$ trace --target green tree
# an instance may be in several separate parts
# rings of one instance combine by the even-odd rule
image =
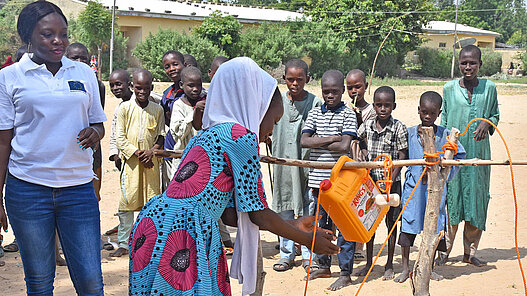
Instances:
[[[142,63],[143,67],[151,71],[155,79],[159,81],[169,81],[165,73],[161,62],[163,54],[169,50],[173,50],[176,43],[179,52],[192,54],[198,60],[198,66],[202,71],[204,81],[208,81],[207,71],[214,57],[226,54],[208,40],[197,36],[188,35],[174,31],[161,29],[155,34],[150,33],[146,39],[138,44],[133,53]]]
[[[242,26],[234,17],[230,15],[224,17],[220,11],[215,11],[208,16],[199,27],[192,31],[198,36],[209,40],[230,56],[234,56],[234,45],[240,38]]]
[[[467,25],[482,29],[494,31],[503,35],[498,37],[497,41],[506,43],[517,30],[525,30],[525,26],[527,19],[526,7],[522,0],[461,0],[458,9],[458,22]],[[445,11],[448,11],[437,15],[437,20],[444,20],[455,21],[455,3],[450,0],[450,5],[439,8]]]
[[[97,52],[99,67],[99,72],[105,76],[109,73],[109,47],[110,43],[112,18],[111,13],[104,8],[100,2],[90,1],[84,10],[79,15],[77,20],[71,22],[70,26],[70,30],[72,34],[73,40],[83,43],[89,50],[92,54]],[[119,31],[117,25],[115,29],[114,46],[114,62],[115,68],[127,68],[127,61],[125,56],[127,39]]]
[[[361,58],[361,69],[366,70],[371,69],[377,51],[381,43],[392,27],[394,29],[385,43],[380,53],[376,68],[376,74],[380,76],[395,75],[398,66],[402,65],[407,52],[416,49],[421,40],[417,33],[422,31],[422,24],[428,22],[430,16],[425,13],[408,13],[418,10],[426,11],[433,8],[432,0],[393,0],[389,1],[369,0],[343,0],[339,1],[317,0],[307,0],[307,13],[314,22],[326,21],[335,32],[347,42],[348,48],[358,53]],[[313,36],[322,32],[312,32]],[[398,13],[382,13],[384,12],[400,12]],[[389,65],[391,67],[382,67]]]
[[[0,10],[0,64],[9,56],[13,56],[13,60],[17,49],[23,44],[17,33],[16,24],[18,16],[23,7],[33,1],[28,0],[24,1],[8,1]]]
[[[527,30],[520,29],[520,30],[515,31],[508,40],[507,43],[508,44],[520,46],[522,48],[527,48]]]

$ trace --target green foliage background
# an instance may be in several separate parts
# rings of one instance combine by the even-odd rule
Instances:
[[[183,53],[187,53],[192,55],[198,60],[198,66],[202,71],[204,81],[208,81],[207,71],[213,59],[219,55],[226,55],[223,51],[214,45],[211,41],[197,36],[189,35],[170,30],[165,30],[160,28],[157,34],[150,34],[144,41],[139,43],[132,53],[142,62],[143,67],[151,71],[155,80],[162,81],[169,81],[163,69],[161,60],[163,55],[166,51],[175,49]]]
[[[417,53],[421,70],[419,72],[423,75],[429,77],[434,77],[449,78],[451,73],[452,51],[443,49],[423,48],[418,48]],[[497,73],[501,72],[502,60],[501,54],[488,49],[482,49],[482,58],[483,64],[480,69],[478,76],[491,76]],[[458,63],[459,49],[456,53],[456,57],[454,69],[454,76],[458,78],[462,76],[459,70]]]
[[[18,16],[23,7],[33,1],[27,0],[20,0],[18,1],[10,1],[0,9],[0,64],[2,64],[8,56],[12,56],[14,61],[16,51],[23,43],[17,33],[16,24]]]

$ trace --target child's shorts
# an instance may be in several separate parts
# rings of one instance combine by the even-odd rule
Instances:
[[[401,232],[399,236],[398,243],[400,246],[405,247],[411,247],[415,244],[414,243],[416,237],[416,234],[412,234],[403,232]],[[437,247],[438,252],[439,251],[445,252],[447,251],[446,242],[445,238],[443,237],[440,241]]]

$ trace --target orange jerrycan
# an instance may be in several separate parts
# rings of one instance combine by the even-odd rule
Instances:
[[[375,202],[375,196],[379,194],[379,190],[369,175],[367,169],[341,169],[345,163],[353,160],[346,156],[341,156],[336,164],[332,169],[330,179],[323,180],[320,185],[320,190],[319,195],[320,203],[334,222],[346,240],[365,243],[369,241],[378,226],[389,210],[390,206],[379,207]]]

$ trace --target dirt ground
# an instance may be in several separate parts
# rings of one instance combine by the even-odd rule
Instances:
[[[437,267],[436,271],[445,277],[444,281],[430,283],[431,295],[522,295],[523,286],[514,247],[514,207],[508,167],[493,167],[491,186],[491,198],[488,215],[487,229],[484,233],[479,248],[478,257],[488,262],[487,266],[479,268],[467,265],[461,262],[463,252],[460,234],[458,234],[450,262],[445,266]],[[498,85],[501,118],[499,127],[508,142],[513,159],[527,159],[527,125],[520,120],[527,112],[527,86]],[[264,289],[264,295],[302,295],[305,283],[302,279],[306,273],[300,266],[300,259],[293,269],[282,273],[273,272],[272,266],[279,258],[278,252],[274,247],[277,241],[276,236],[268,232],[262,232],[261,236],[264,249],[264,269],[267,273]],[[118,219],[115,215],[119,198],[119,173],[107,159],[108,145],[108,136],[102,141],[103,153],[103,168],[102,201],[100,201],[102,233],[118,224]],[[128,257],[114,259],[109,257],[109,251],[102,251],[102,266],[106,295],[126,295],[128,282]],[[405,86],[395,88],[397,95],[397,107],[393,112],[394,117],[401,120],[408,126],[416,125],[420,121],[417,112],[417,101],[420,94],[427,90],[435,90],[441,93],[441,86]],[[0,268],[0,295],[25,295],[25,287],[22,263],[18,253],[7,253],[3,259],[7,264]],[[383,251],[382,255],[362,290],[360,295],[386,295],[388,290],[390,295],[412,295],[409,282],[398,284],[391,281],[381,281],[387,252]],[[526,267],[527,241],[527,200],[523,190],[527,185],[527,167],[516,166],[514,170],[518,195],[519,221],[518,237],[521,257]],[[354,295],[363,278],[353,276],[353,285],[335,292],[325,290],[338,276],[338,266],[335,261],[332,268],[333,278],[313,280],[309,283],[308,295]],[[57,267],[55,286],[55,295],[74,295],[75,293],[66,267]],[[494,135],[491,140],[493,159],[502,160],[506,158],[505,150],[498,136]],[[105,113],[110,119],[118,102],[107,90]],[[382,223],[378,230],[375,248],[375,254],[386,236],[386,229]],[[269,200],[270,196],[268,166],[263,163],[262,169]],[[401,261],[400,248],[397,246],[394,266],[396,273],[401,272]],[[233,279],[232,284],[233,295],[241,295],[241,287]],[[14,236],[11,231],[4,235],[4,244],[11,242]],[[308,86],[309,90],[320,96],[320,88],[316,86]],[[411,265],[417,256],[417,247],[413,247],[411,255]],[[365,262],[355,262],[355,272],[364,266]],[[156,91],[160,93],[167,84],[157,84]],[[108,134],[111,120],[105,123]],[[419,246],[420,242],[419,237],[414,245]],[[367,95],[367,100],[371,101],[372,95]],[[231,233],[234,240],[235,233]]]

